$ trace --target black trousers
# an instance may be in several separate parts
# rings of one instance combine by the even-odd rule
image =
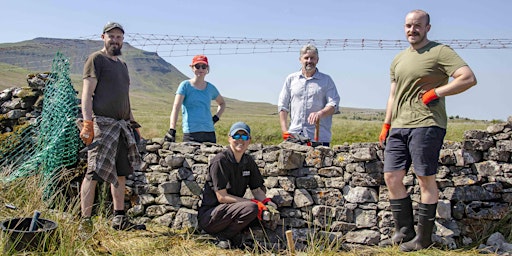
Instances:
[[[222,239],[231,239],[245,228],[252,222],[257,219],[258,205],[251,201],[245,201],[231,204],[221,204],[215,207],[200,213],[198,223],[201,228],[208,233]]]

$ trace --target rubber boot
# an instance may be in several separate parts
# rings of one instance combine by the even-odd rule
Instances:
[[[423,204],[419,204],[418,217],[417,234],[414,239],[408,242],[404,243],[400,245],[400,250],[406,252],[415,251],[427,248],[432,245],[432,233],[435,219],[437,204]]]
[[[391,238],[391,242],[395,245],[407,242],[413,239],[416,235],[414,228],[414,219],[413,215],[412,202],[410,196],[405,197],[407,198],[399,199],[390,199],[390,205],[395,225],[395,229],[394,233]]]

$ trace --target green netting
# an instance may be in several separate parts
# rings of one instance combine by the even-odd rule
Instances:
[[[67,167],[73,165],[78,161],[77,152],[82,143],[79,137],[79,131],[76,125],[76,119],[79,109],[77,94],[72,85],[69,75],[69,61],[59,51],[52,62],[52,70],[43,91],[44,97],[41,115],[32,122],[19,126],[10,134],[0,141],[0,171],[3,175],[5,181],[11,181],[17,178],[40,174],[43,178],[46,195],[52,191],[62,171]]]

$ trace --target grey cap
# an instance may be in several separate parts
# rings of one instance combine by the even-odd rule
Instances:
[[[250,127],[246,124],[243,122],[237,122],[232,125],[229,132],[229,136],[233,136],[234,135],[239,131],[241,130],[245,132],[249,135],[250,135]]]
[[[116,28],[120,29],[123,33],[124,35],[124,29],[121,24],[120,24],[116,22],[109,22],[104,26],[103,33],[105,33],[115,28]]]

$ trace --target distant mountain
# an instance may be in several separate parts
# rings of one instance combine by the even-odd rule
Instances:
[[[103,42],[99,40],[62,39],[46,38],[34,38],[36,39],[13,43],[6,43],[0,44],[0,62],[23,68],[32,72],[42,72],[51,70],[52,61],[56,53],[60,52],[69,59],[71,66],[70,70],[71,74],[82,76],[84,62],[88,55],[95,51],[100,50],[103,46]],[[143,89],[149,91],[170,91],[174,92],[181,81],[189,78],[171,64],[167,62],[155,53],[141,50],[124,43],[121,58],[126,61],[129,69],[132,89]]]
[[[95,51],[100,50],[103,46],[103,42],[98,40],[63,39],[46,38],[34,38],[36,39],[13,43],[0,43],[0,91],[4,88],[27,86],[26,75],[30,73],[50,71],[53,59],[58,51],[69,59],[71,65],[70,74],[76,89],[81,90],[83,66],[88,55]],[[123,46],[121,58],[126,61],[129,69],[131,82],[131,89],[139,95],[142,93],[145,100],[152,102],[159,100],[169,100],[168,105],[172,107],[173,95],[181,81],[188,79],[182,72],[153,52],[144,51],[134,47],[125,42]],[[277,115],[277,105],[266,103],[240,101],[236,99],[226,98],[228,109],[235,109],[244,113]],[[348,108],[343,107],[340,116],[350,119],[383,120],[384,110]]]

